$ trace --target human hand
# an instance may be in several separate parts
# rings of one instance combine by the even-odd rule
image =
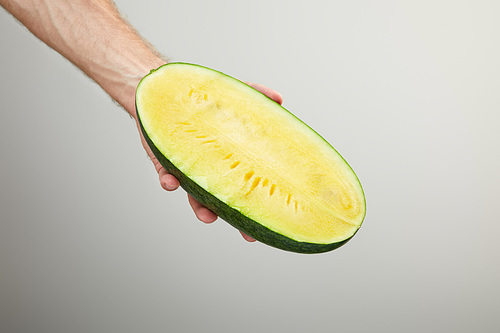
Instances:
[[[159,177],[160,184],[162,188],[168,191],[175,191],[180,185],[179,181],[171,174],[166,171],[154,155],[145,140],[140,130],[139,130],[143,146],[154,165]],[[215,222],[217,219],[217,215],[204,206],[190,195],[188,193],[188,201],[197,218],[201,221],[208,224]],[[251,83],[247,82],[247,84],[269,97],[281,105],[283,101],[282,96],[274,90],[260,84]],[[245,240],[251,242],[256,241],[251,237],[241,232],[240,232]]]

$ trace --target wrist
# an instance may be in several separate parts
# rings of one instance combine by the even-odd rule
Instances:
[[[135,99],[135,94],[137,86],[142,78],[152,70],[157,68],[166,63],[166,60],[152,54],[146,57],[129,57],[129,59],[124,59],[123,63],[119,64],[115,64],[111,70],[105,70],[91,76],[107,93],[131,115],[136,120]]]

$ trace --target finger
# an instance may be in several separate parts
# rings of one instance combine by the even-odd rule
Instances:
[[[247,84],[264,94],[275,101],[276,102],[281,105],[283,102],[283,97],[276,91],[261,84],[254,83],[248,82]]]
[[[211,223],[217,220],[217,215],[205,207],[190,195],[188,193],[188,200],[197,218],[201,221],[205,223]]]
[[[250,242],[254,242],[257,241],[253,238],[240,231],[241,234],[246,241]]]
[[[159,180],[162,187],[163,188],[168,191],[173,191],[177,189],[180,185],[180,184],[176,177],[170,174],[163,168],[162,167],[159,171]]]

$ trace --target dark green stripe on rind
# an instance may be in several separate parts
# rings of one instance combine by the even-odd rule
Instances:
[[[319,244],[304,242],[300,242],[275,232],[242,214],[237,210],[231,207],[208,192],[184,174],[164,156],[150,139],[141,122],[139,110],[136,108],[140,127],[146,141],[157,159],[164,168],[178,179],[182,188],[202,204],[216,214],[221,218],[239,230],[265,244],[288,251],[302,253],[320,253],[333,250],[345,244],[352,237],[340,242],[329,244]]]

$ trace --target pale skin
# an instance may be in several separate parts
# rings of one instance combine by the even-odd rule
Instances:
[[[135,107],[135,90],[141,78],[153,69],[165,64],[166,60],[122,18],[113,1],[103,0],[0,0],[0,4],[37,37],[70,61],[98,84],[117,102],[124,108],[137,123]],[[160,185],[167,191],[176,190],[179,186],[179,181],[165,170],[154,156],[139,131],[142,143],[158,174]],[[205,223],[213,223],[218,217],[188,194],[188,201],[198,219]],[[280,94],[269,88],[259,84],[248,83],[280,104],[283,100]],[[243,238],[249,241],[254,241],[254,239],[242,233]]]

